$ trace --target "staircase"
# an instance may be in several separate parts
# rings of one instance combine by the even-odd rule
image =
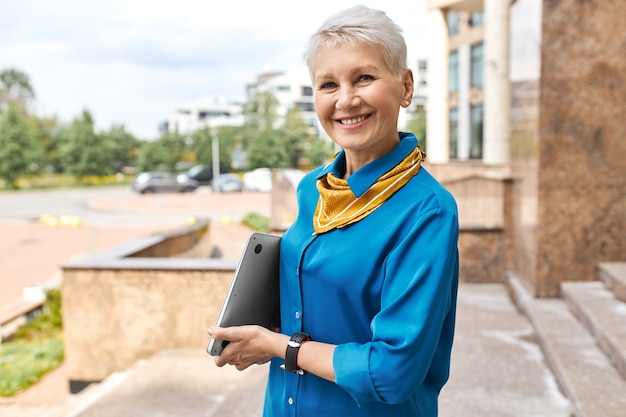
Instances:
[[[515,303],[533,325],[548,365],[551,369],[564,395],[570,399],[575,417],[626,417],[626,263],[602,263],[597,266],[597,281],[562,282],[560,299],[540,299],[532,297],[516,278],[509,276],[507,280]]]

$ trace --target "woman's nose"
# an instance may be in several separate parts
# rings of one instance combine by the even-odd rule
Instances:
[[[360,100],[358,95],[355,89],[346,87],[339,89],[338,96],[336,104],[336,108],[345,110],[353,107],[358,106]]]

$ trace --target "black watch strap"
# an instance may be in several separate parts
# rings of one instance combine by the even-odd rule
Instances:
[[[301,345],[305,342],[311,339],[309,335],[302,332],[298,332],[293,334],[287,346],[285,357],[284,369],[291,372],[297,373],[303,376],[304,371],[297,366],[297,358],[299,351]]]

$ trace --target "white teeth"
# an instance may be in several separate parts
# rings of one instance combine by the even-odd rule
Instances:
[[[341,120],[341,124],[348,125],[350,125],[362,122],[364,119],[365,121],[365,117],[357,117],[359,118],[347,119]]]

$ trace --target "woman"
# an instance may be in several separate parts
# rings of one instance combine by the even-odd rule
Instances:
[[[330,163],[307,174],[298,187],[298,218],[283,236],[281,246],[281,326],[280,333],[254,326],[209,329],[209,333],[218,339],[232,341],[215,361],[219,367],[229,363],[240,369],[271,361],[264,411],[264,416],[436,416],[438,393],[447,380],[454,328],[458,274],[458,231],[457,208],[452,196],[420,165],[424,157],[413,134],[397,132],[398,109],[409,106],[413,95],[413,76],[406,64],[406,46],[399,28],[382,12],[359,6],[331,16],[310,39],[305,56],[312,77],[317,115],[327,133],[342,149]]]

